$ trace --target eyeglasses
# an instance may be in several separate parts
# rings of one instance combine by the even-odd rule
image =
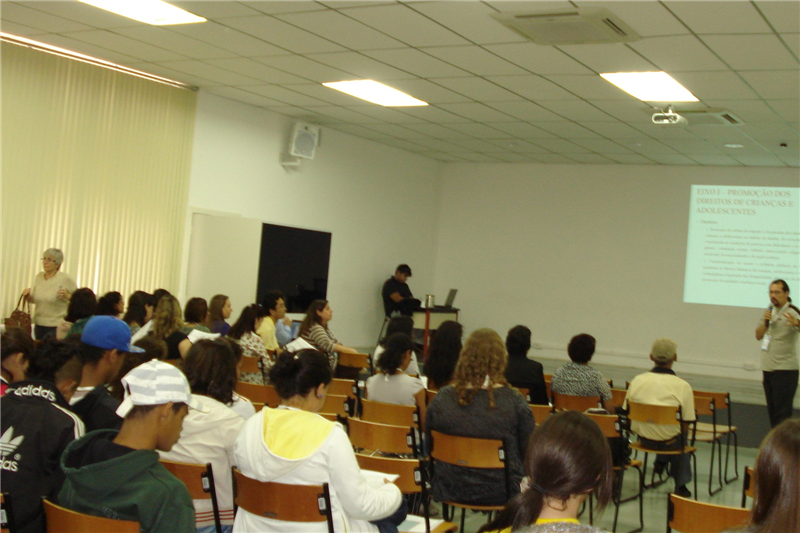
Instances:
[[[50,257],[42,257],[41,260],[43,261],[56,262],[54,258]]]

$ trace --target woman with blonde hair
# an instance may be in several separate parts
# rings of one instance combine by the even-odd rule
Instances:
[[[168,350],[167,360],[181,359],[185,357],[192,345],[186,334],[181,331],[184,326],[182,318],[181,306],[177,299],[170,295],[166,295],[160,298],[153,314],[152,322],[152,327],[149,334],[154,338],[162,340],[167,344]]]
[[[508,484],[503,470],[480,470],[439,463],[435,466],[432,484],[432,496],[439,501],[453,500],[465,503],[488,505],[502,505],[518,493],[523,474],[523,462],[529,438],[535,427],[534,419],[526,401],[518,391],[510,387],[504,376],[507,358],[503,340],[493,329],[483,328],[473,332],[468,338],[459,357],[452,382],[440,390],[428,407],[426,421],[427,442],[431,442],[431,430],[451,435],[503,440],[508,473]],[[504,485],[506,490],[497,490]]]

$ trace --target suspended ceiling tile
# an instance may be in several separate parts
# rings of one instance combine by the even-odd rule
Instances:
[[[746,166],[776,167],[783,167],[787,165],[779,158],[770,154],[765,154],[763,155],[750,155],[732,156],[738,161]]]
[[[583,45],[565,45],[557,47],[566,54],[587,67],[597,73],[610,72],[637,72],[654,70],[654,65],[622,43],[616,43],[591,46]]]
[[[757,1],[756,6],[763,14],[767,19],[771,26],[778,32],[796,32],[800,31],[800,3],[795,1]]]
[[[562,139],[542,139],[534,141],[534,144],[558,154],[566,154],[589,153],[589,150],[570,141]]]
[[[471,119],[461,116],[433,105],[422,107],[410,107],[405,109],[404,113],[409,116],[415,117],[422,122],[430,122],[447,125],[471,122]]]
[[[435,139],[426,139],[425,144],[428,149],[434,149],[448,153],[460,153],[466,151],[463,147],[445,140]]]
[[[424,124],[408,124],[404,125],[409,129],[434,138],[446,140],[469,138],[470,136],[455,130],[452,126],[447,127],[437,124],[428,123]]]
[[[535,123],[541,121],[557,121],[564,120],[563,117],[536,103],[523,101],[524,102],[491,102],[487,104],[494,109],[502,112],[509,116],[517,119]],[[564,101],[554,101],[559,103]]]
[[[337,81],[351,79],[351,75],[342,71],[304,57],[291,55],[284,55],[282,56],[277,56],[257,57],[252,59],[258,62],[289,73],[302,78],[320,83],[332,81]]]
[[[394,0],[355,0],[351,1],[341,0],[324,1],[318,0],[317,3],[333,9],[343,9],[351,7],[361,7],[368,6],[392,4],[397,2]]]
[[[368,127],[354,124],[342,123],[335,123],[333,124],[329,124],[328,127],[365,139],[373,140],[377,141],[381,139],[386,139],[392,136],[376,130],[372,126]]]
[[[383,122],[390,123],[399,124],[421,122],[425,121],[405,112],[406,108],[399,107],[397,108],[392,108],[371,104],[356,106],[348,106],[349,109],[353,109],[364,115],[371,117]]]
[[[485,49],[496,54],[534,74],[544,75],[557,74],[591,74],[591,70],[572,59],[564,53],[554,47],[538,45],[531,42],[522,43],[491,45],[484,46]]]
[[[225,85],[205,78],[156,63],[134,63],[126,64],[126,66],[148,73],[174,80],[192,86],[206,88],[223,85]]]
[[[769,70],[792,69],[798,68],[798,62],[775,35],[743,35],[739,36],[713,35],[701,36],[704,42],[732,68],[738,70]]]
[[[525,74],[526,75],[502,76],[487,76],[486,79],[501,86],[510,91],[532,101],[536,101],[540,99],[547,100],[556,100],[560,99],[569,100],[575,98],[575,95],[547,79],[537,75]]]
[[[222,1],[211,1],[207,0],[199,1],[181,1],[171,0],[170,3],[194,14],[206,18],[216,18],[235,17],[250,16],[260,13],[240,2]]]
[[[105,30],[90,30],[92,31],[71,32],[66,36],[85,42],[136,58],[142,61],[154,61],[152,62],[186,59],[185,56],[150,44]]]
[[[115,33],[160,47],[193,59],[207,59],[231,57],[236,57],[235,53],[178,33],[173,32],[163,27],[147,25],[142,25],[137,27],[127,28],[121,28],[114,30]]]
[[[321,124],[325,121],[333,121],[328,117],[324,117],[318,114],[310,112],[306,109],[294,106],[281,105],[279,106],[267,106],[266,108],[271,112],[290,117],[312,124]]]
[[[703,128],[703,126],[692,126],[688,127],[656,125],[651,122],[648,126],[642,129],[642,131],[652,138],[661,140],[672,139],[694,140],[697,136],[697,132]],[[711,126],[707,128],[721,129],[719,127]]]
[[[150,72],[144,64],[136,67],[132,65],[141,63],[141,59],[125,54],[119,53],[101,46],[74,39],[68,36],[54,34],[36,35],[34,40],[57,47],[62,48],[101,59],[147,72]]]
[[[393,87],[430,104],[469,102],[470,98],[452,91],[428,80],[416,78],[414,79],[392,80]]]
[[[784,120],[788,122],[797,121],[800,117],[800,101],[797,99],[783,99],[779,100],[775,99],[773,100],[768,100],[768,105]]]
[[[508,61],[475,45],[464,46],[428,47],[421,50],[448,63],[480,76],[524,74],[525,71]]]
[[[542,106],[545,107],[550,111],[568,119],[578,122],[589,121],[609,121],[614,119],[612,117],[597,107],[585,101],[569,101],[558,100],[554,101],[541,102]]]
[[[616,162],[602,155],[596,154],[570,154],[569,157],[574,161],[584,164],[613,164]]]
[[[536,155],[535,158],[538,162],[546,164],[569,164],[574,163],[574,160],[562,155],[558,154],[542,154],[540,155]]]
[[[480,139],[487,140],[508,139],[510,135],[502,131],[481,123],[469,122],[471,123],[452,124],[448,126],[449,128],[467,136]]]
[[[654,139],[644,140],[627,145],[631,151],[650,157],[653,154],[677,154],[675,150],[659,141]]]
[[[507,28],[490,17],[497,11],[480,2],[460,2],[457,9],[453,9],[452,5],[447,2],[416,2],[409,5],[412,9],[432,18],[460,36],[477,44],[483,44],[517,42],[527,41],[525,38]]]
[[[257,94],[288,104],[302,107],[323,106],[326,102],[317,99],[287,88],[275,85],[251,85],[246,88],[247,91]]]
[[[800,167],[800,155],[779,155],[778,158],[782,161],[788,166],[798,168],[796,167]]]
[[[374,118],[365,115],[354,110],[338,106],[328,105],[321,106],[303,106],[311,112],[319,115],[332,118],[338,121],[356,124],[375,124],[380,122]]]
[[[548,75],[547,79],[553,83],[563,88],[573,94],[581,98],[595,100],[637,100],[596,74],[589,75]]]
[[[523,98],[482,78],[470,77],[460,77],[458,78],[431,78],[430,81],[437,84],[445,87],[455,92],[475,100],[484,102],[497,101],[519,101]]]
[[[503,148],[508,151],[524,154],[538,154],[551,153],[550,151],[543,147],[533,143],[518,139],[496,139],[492,140],[489,140],[490,143]]]
[[[487,155],[499,160],[503,161],[507,163],[530,163],[536,160],[531,157],[523,154],[516,153],[502,152],[487,152],[486,156]]]
[[[279,101],[267,98],[263,96],[249,92],[245,90],[233,87],[228,87],[221,86],[217,87],[207,87],[202,91],[221,96],[260,107],[276,107],[286,105]]]
[[[186,60],[182,61],[175,61],[159,62],[162,66],[215,82],[220,85],[254,85],[260,82],[254,78],[229,71],[204,62],[193,60]]]
[[[556,137],[553,134],[526,122],[492,122],[485,124],[488,126],[513,136],[520,139],[552,139]]]
[[[606,139],[573,139],[574,143],[596,153],[605,154],[627,153],[631,153],[631,150],[625,146],[619,143]]]
[[[201,24],[178,25],[170,28],[170,30],[205,42],[245,57],[251,57],[271,55],[280,55],[287,54],[286,50],[235,29],[213,21],[209,21]]]
[[[320,4],[314,2],[297,0],[276,1],[270,0],[268,1],[262,0],[256,1],[246,1],[238,2],[245,6],[262,13],[273,15],[276,14],[300,12],[322,10],[327,8]]]
[[[624,139],[628,140],[639,139],[645,136],[642,132],[621,121],[605,122],[582,121],[581,125],[606,138],[615,140]]]
[[[3,1],[1,15],[3,19],[47,32],[58,33],[129,26],[142,24],[137,22],[85,4],[61,2],[13,2]]]
[[[641,1],[592,1],[576,1],[577,7],[603,7],[608,9],[636,31],[642,37],[688,34],[688,30],[659,2]]]
[[[341,9],[342,13],[363,23],[410,46],[418,47],[458,45],[469,44],[466,40],[456,34],[410,8],[401,4]]]
[[[480,103],[458,103],[456,104],[442,104],[438,106],[443,109],[478,122],[502,121],[509,119],[509,115],[500,112],[490,107]],[[496,105],[502,105],[501,102]]]
[[[694,154],[690,157],[699,163],[699,164],[709,166],[742,166],[740,162],[733,158],[727,155],[713,154]]]
[[[796,130],[790,126],[785,124],[778,124],[770,122],[751,122],[739,127],[742,132],[754,139],[764,142],[771,142],[776,146],[781,142],[787,139],[796,139],[800,138]]]
[[[727,109],[745,122],[770,120],[774,122],[781,122],[784,120],[769,107],[765,101],[761,100],[708,100],[704,102],[713,108]],[[691,122],[691,116],[689,118]]]
[[[644,156],[637,154],[618,154],[609,154],[608,157],[614,161],[621,164],[653,164],[654,162],[650,159]]]
[[[497,146],[480,139],[455,139],[450,142],[456,145],[471,151],[484,152],[495,152],[499,150]]]
[[[697,138],[692,140],[670,139],[663,140],[663,143],[673,148],[682,154],[690,156],[706,154],[724,154],[724,149],[717,145],[712,144],[700,138]]]
[[[345,48],[328,40],[293,26],[270,16],[265,15],[252,17],[229,18],[220,20],[223,24],[243,32],[297,54],[303,54],[327,52],[345,51]]]
[[[449,64],[416,49],[410,48],[402,49],[380,50],[368,50],[363,52],[364,55],[411,73],[423,78],[438,77],[443,77],[464,76],[470,74],[464,70]]]
[[[616,100],[612,101],[606,100],[597,100],[589,99],[588,101],[601,108],[607,113],[616,119],[638,128],[639,126],[651,123],[651,116],[656,109],[634,98],[629,98],[625,100]]]
[[[276,15],[276,18],[300,27],[316,35],[330,40],[350,49],[357,50],[396,48],[404,47],[404,44],[378,31],[336,11],[330,10]]]
[[[309,83],[304,79],[271,67],[245,57],[234,57],[236,58],[213,59],[203,61],[219,68],[234,72],[265,83],[278,85],[287,84],[294,84]]]
[[[665,2],[666,7],[671,11],[696,34],[717,34],[721,33],[734,34],[748,34],[767,33],[771,31],[769,27],[751,3],[747,2],[726,0],[727,1],[669,1]]]
[[[333,52],[335,53],[313,54],[308,54],[307,57],[320,63],[336,68],[353,75],[353,79],[371,79],[384,82],[392,80],[414,78],[413,74],[392,67],[356,52]]]
[[[753,71],[744,71],[740,72],[741,75],[750,86],[756,91],[757,95],[765,99],[783,99],[787,98],[798,99],[800,92],[800,72],[796,69],[792,70],[780,70],[763,72]],[[720,99],[726,97],[719,95]]]
[[[629,46],[644,56],[660,70],[671,72],[676,70],[687,71],[726,70],[727,66],[701,41],[694,35],[681,35],[650,38],[628,44]]]
[[[44,34],[48,34],[48,32],[44,30],[31,27],[13,22],[4,19],[0,21],[0,29],[5,33],[22,37],[32,38],[38,35]]]
[[[486,4],[501,12],[534,12],[569,9],[575,7],[568,1],[527,0],[496,0],[494,1],[485,1]]]
[[[404,126],[396,124],[371,124],[369,128],[386,136],[412,141],[417,140],[418,143],[422,138],[419,133]]]
[[[779,35],[787,45],[789,49],[796,57],[800,57],[800,33],[787,33]]]
[[[580,125],[573,122],[562,121],[560,122],[543,122],[534,123],[540,128],[553,134],[565,139],[599,139],[602,137],[594,132]]]
[[[670,73],[673,77],[699,99],[711,98],[734,99],[751,99],[759,97],[736,73],[729,71],[709,71],[707,72],[676,72]]]
[[[666,165],[672,165],[695,166],[699,164],[689,157],[679,154],[664,154],[658,153],[656,154],[649,154],[648,157],[649,157],[658,163]]]

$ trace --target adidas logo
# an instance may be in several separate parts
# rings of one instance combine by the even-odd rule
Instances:
[[[0,469],[12,472],[18,472],[18,462],[19,456],[14,457],[15,460],[10,460],[8,459],[23,441],[25,436],[21,435],[15,438],[14,437],[14,428],[10,426],[0,438]]]
[[[4,457],[12,454],[24,439],[23,434],[14,439],[14,427],[9,427],[0,439],[0,456]]]

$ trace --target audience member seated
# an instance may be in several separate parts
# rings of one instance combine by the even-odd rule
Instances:
[[[343,345],[335,338],[328,325],[332,318],[332,310],[327,300],[314,300],[307,310],[306,315],[300,327],[299,334],[300,336],[321,352],[327,355],[331,369],[335,370],[338,362],[338,353],[357,353],[357,350]]]
[[[693,391],[689,383],[678,377],[672,369],[673,364],[677,361],[676,343],[667,338],[660,338],[655,341],[651,349],[650,358],[656,365],[651,371],[636,376],[629,385],[623,407],[628,410],[628,401],[643,404],[680,407],[683,422],[691,422],[696,420]],[[640,441],[648,448],[667,451],[680,450],[683,445],[679,437],[681,429],[674,425],[666,426],[633,421],[631,425],[632,431],[638,435]],[[691,493],[685,485],[692,480],[691,457],[687,455],[658,455],[654,465],[654,473],[660,476],[665,470],[666,464],[670,463],[670,474],[675,480],[675,493],[684,497],[691,497]]]
[[[153,311],[151,314],[151,319],[141,326],[132,336],[132,342],[135,342],[144,337],[151,334],[151,331],[154,325],[152,318],[159,301],[166,296],[172,296],[170,292],[162,288],[160,288],[155,290],[152,296],[153,307]],[[178,309],[178,316],[180,316],[180,309]]]
[[[164,341],[148,336],[133,343],[133,345],[143,350],[142,352],[128,352],[124,353],[123,361],[121,366],[111,383],[108,386],[109,394],[119,402],[122,402],[124,398],[124,390],[121,379],[126,375],[134,368],[146,362],[154,359],[159,360],[164,360],[167,355],[167,347]]]
[[[390,336],[395,333],[401,333],[405,334],[413,339],[413,320],[410,316],[401,316],[392,317],[388,325],[384,336],[376,347],[372,355],[373,365],[377,365],[377,362],[385,348],[385,343]],[[420,371],[416,354],[412,348],[411,361],[405,371],[406,373],[413,376],[420,376]]]
[[[433,334],[428,350],[427,357],[424,364],[424,371],[428,379],[427,388],[431,390],[438,390],[449,384],[452,379],[462,348],[463,327],[455,321],[444,321]]]
[[[800,531],[800,507],[797,503],[800,499],[800,418],[792,418],[784,421],[771,430],[761,445],[754,468],[755,495],[749,524],[745,528],[732,530],[728,533],[779,533]]]
[[[245,420],[256,413],[255,408],[250,400],[238,394],[234,391],[232,395],[232,402],[227,405],[245,419]],[[236,362],[236,379],[240,381],[242,364],[243,350],[238,342],[228,337],[220,337],[220,340],[225,341],[230,347],[234,355]]]
[[[519,493],[520,482],[523,476],[523,461],[529,438],[535,427],[534,418],[528,405],[519,392],[511,388],[505,378],[506,354],[502,339],[495,331],[486,328],[475,331],[468,337],[457,364],[453,382],[440,390],[428,407],[425,427],[427,435],[427,442],[431,442],[429,433],[434,430],[445,434],[490,439],[502,439],[505,444],[505,458],[510,479],[506,489],[509,498]],[[501,470],[480,470],[439,463],[435,469],[432,482],[432,496],[439,501],[455,500],[465,503],[492,505],[500,505],[508,502],[505,492],[497,489],[505,484],[505,473]]]
[[[152,326],[150,330],[150,335],[157,339],[165,341],[168,348],[168,360],[181,359],[185,357],[192,344],[185,333],[182,332],[184,325],[181,315],[181,311],[179,301],[169,294],[161,297],[157,304],[152,321]]]
[[[70,401],[71,408],[83,421],[88,432],[100,429],[119,429],[123,420],[115,413],[121,402],[110,395],[106,386],[111,383],[122,365],[126,353],[141,353],[145,351],[130,344],[130,330],[124,322],[109,316],[94,316],[87,324],[81,336],[81,356],[84,363],[80,385]]]
[[[0,382],[0,397],[4,396],[9,385],[26,379],[26,371],[28,367],[30,357],[34,350],[34,342],[29,333],[19,328],[13,327],[5,330],[0,336],[0,356],[1,364],[0,369],[1,373]]]
[[[610,413],[615,413],[610,387],[607,381],[600,372],[588,365],[595,351],[596,341],[593,336],[586,334],[579,334],[572,338],[568,346],[568,354],[571,361],[560,368],[553,374],[551,385],[552,392],[567,395],[588,397],[599,396],[602,402],[603,408]]]
[[[184,311],[184,325],[182,332],[189,335],[194,329],[205,333],[211,333],[210,329],[205,325],[209,315],[208,309],[208,305],[205,299],[196,297],[188,299]]]
[[[185,376],[175,366],[159,361],[153,360],[136,367],[122,379],[125,390],[125,398],[116,413],[124,420],[120,431],[108,430],[93,432],[69,445],[62,456],[60,465],[67,477],[58,496],[58,503],[71,510],[108,518],[139,522],[141,533],[196,533],[193,503],[185,485],[162,466],[155,450],[169,451],[181,435],[183,418],[187,416],[189,407],[203,409],[191,396],[191,390]]]
[[[580,508],[590,493],[594,494],[598,511],[602,511],[611,498],[613,473],[610,451],[606,440],[598,425],[582,413],[566,411],[551,416],[533,432],[527,451],[524,490],[500,513],[494,521],[482,527],[479,532],[499,531],[503,533],[522,531],[530,533],[563,532],[589,533],[593,532],[600,533],[602,529],[579,525],[577,518]]]
[[[131,330],[132,335],[135,335],[145,324],[151,320],[155,305],[154,296],[142,291],[136,291],[129,297],[127,309],[123,317],[123,321],[127,323]]]
[[[71,335],[75,335],[79,337],[89,319],[96,314],[97,302],[95,293],[90,288],[79,288],[71,296],[66,315],[56,328],[56,339],[63,339]]]
[[[3,446],[2,454],[3,466],[0,481],[4,492],[8,492],[13,500],[16,531],[24,533],[45,533],[41,500],[43,495],[54,502],[65,476],[59,467],[59,460],[67,445],[84,434],[84,426],[79,417],[69,410],[68,401],[80,381],[82,364],[80,359],[78,342],[71,340],[50,340],[42,343],[30,356],[27,379],[11,384],[0,404],[0,424]]]
[[[226,295],[218,294],[212,297],[209,306],[209,317],[208,319],[211,324],[211,333],[218,333],[223,336],[227,335],[231,327],[226,321],[231,316],[232,308],[230,299]]]
[[[265,308],[257,304],[251,304],[243,309],[238,319],[228,332],[228,337],[236,341],[242,348],[244,357],[249,357],[259,359],[263,369],[260,373],[248,372],[242,373],[240,377],[241,382],[260,384],[264,383],[264,373],[271,367],[273,362],[268,354],[261,337],[256,333],[262,322],[269,321]]]
[[[531,330],[525,326],[519,325],[509,330],[506,340],[506,346],[508,354],[508,364],[505,375],[510,384],[515,387],[529,389],[530,403],[541,405],[549,405],[542,364],[526,357],[531,345]]]
[[[272,354],[277,355],[282,351],[277,337],[277,333],[279,325],[285,318],[286,311],[285,296],[282,292],[274,290],[267,293],[264,299],[263,306],[267,314],[266,318],[261,322],[257,330],[258,335],[260,336],[267,351]],[[284,345],[290,340],[284,339]]]
[[[94,315],[101,315],[117,317],[123,316],[125,304],[122,296],[119,292],[113,291],[105,294],[98,299],[97,307]]]
[[[368,522],[392,518],[385,524],[399,524],[405,516],[405,504],[399,489],[389,482],[374,488],[362,475],[347,435],[340,424],[329,421],[316,414],[324,404],[328,385],[333,377],[327,356],[313,350],[303,350],[295,354],[284,352],[270,370],[270,379],[281,399],[281,405],[276,409],[264,408],[261,414],[248,419],[237,437],[234,449],[235,462],[244,475],[257,480],[302,485],[329,483],[334,528],[336,532],[352,531],[365,532],[388,531]],[[327,523],[313,524],[283,522],[252,514],[240,508],[236,515],[233,531],[327,533]]]
[[[405,333],[394,333],[384,341],[385,348],[377,359],[377,366],[380,371],[366,380],[366,395],[369,400],[385,403],[412,406],[416,405],[420,412],[420,421],[424,421],[426,406],[426,392],[421,380],[408,374],[407,369],[411,361],[413,350],[413,342],[410,336]]]
[[[184,362],[183,369],[191,387],[193,399],[202,404],[206,412],[192,410],[184,420],[180,438],[170,451],[160,452],[161,458],[171,461],[196,464],[212,463],[219,511],[224,533],[230,533],[234,516],[232,494],[231,466],[235,465],[233,458],[233,444],[244,421],[243,417],[227,406],[232,403],[234,388],[237,380],[236,373],[237,361],[228,341],[218,340],[200,340],[192,346]],[[210,499],[194,500],[197,533],[216,533],[212,503]]]

